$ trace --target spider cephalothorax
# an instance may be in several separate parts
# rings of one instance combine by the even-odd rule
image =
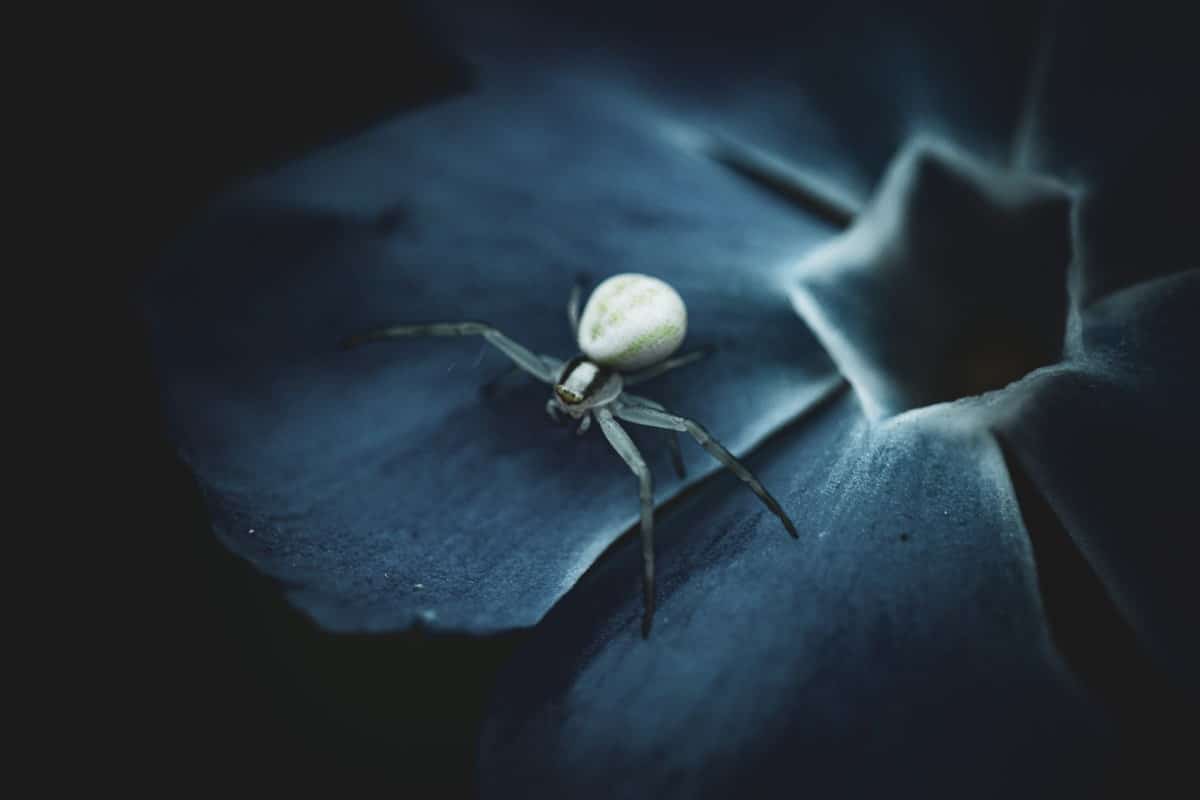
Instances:
[[[592,406],[605,403],[619,395],[623,387],[621,374],[612,369],[601,365],[581,355],[566,362],[560,371],[554,386],[554,392],[560,409],[577,418],[583,416]]]
[[[675,466],[682,477],[683,469],[675,433],[687,432],[714,457],[743,480],[782,522],[793,538],[798,536],[792,521],[759,481],[698,423],[670,413],[654,401],[625,392],[626,388],[700,359],[706,354],[700,350],[673,358],[686,333],[687,317],[683,301],[671,286],[656,278],[638,274],[619,274],[598,284],[580,315],[581,286],[574,287],[567,304],[568,318],[582,353],[565,362],[550,356],[535,354],[481,321],[395,325],[348,339],[345,346],[403,337],[481,335],[508,356],[520,369],[554,388],[545,410],[556,421],[560,412],[579,420],[578,434],[586,433],[594,416],[610,444],[638,478],[640,491],[644,602],[643,635],[649,634],[654,612],[653,483],[651,473],[634,442],[617,420],[670,431]]]

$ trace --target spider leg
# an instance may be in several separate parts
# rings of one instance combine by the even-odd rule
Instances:
[[[556,423],[560,422],[557,405],[554,399],[551,398],[546,401],[545,409],[550,418]]]
[[[577,429],[576,434],[581,436],[591,427],[592,415],[590,414],[585,414],[582,418]]]
[[[650,471],[632,439],[614,418],[612,412],[606,407],[597,408],[594,413],[606,438],[639,479],[641,510],[641,540],[642,544],[644,611],[642,626],[642,637],[648,637],[655,609],[653,518],[653,479]]]
[[[640,371],[624,377],[624,385],[629,386],[636,385],[651,379],[669,371],[688,365],[711,355],[715,348],[706,347],[683,355],[665,360]]]
[[[795,526],[779,504],[766,490],[758,479],[700,425],[694,421],[643,405],[619,403],[616,408],[616,415],[622,419],[636,424],[688,432],[700,445],[750,487],[773,514],[777,515],[792,538],[799,538]]]
[[[580,312],[580,304],[582,295],[583,283],[582,279],[579,279],[572,288],[567,303],[567,314],[572,334],[577,338]]]
[[[677,431],[667,431],[667,442],[673,466],[678,477],[682,479],[687,477],[686,467],[683,460]]]
[[[686,467],[683,460],[677,430],[663,430],[674,469],[679,478],[686,478]],[[665,412],[664,407],[658,402],[636,395],[625,393],[621,397],[622,401],[635,405],[642,405]]]
[[[342,347],[348,349],[370,342],[421,336],[455,336],[480,335],[511,359],[518,367],[544,383],[553,384],[557,377],[559,362],[551,357],[535,354],[486,323],[469,321],[397,325],[372,331],[343,340]]]

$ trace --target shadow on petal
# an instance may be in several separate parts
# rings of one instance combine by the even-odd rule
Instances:
[[[1175,690],[1197,697],[1191,678],[1199,667],[1190,618],[1197,552],[1195,531],[1200,530],[1200,515],[1194,499],[1194,461],[1200,442],[1191,418],[1200,402],[1200,382],[1193,366],[1200,336],[1195,313],[1200,304],[1200,272],[1193,270],[1126,289],[1092,306],[1083,314],[1083,352],[1066,367],[1035,376],[999,408],[992,424],[1043,494],[1101,580],[1161,672],[1172,677]]]

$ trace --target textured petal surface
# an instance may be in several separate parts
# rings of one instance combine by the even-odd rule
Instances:
[[[1194,269],[1123,290],[1091,306],[1082,316],[1082,346],[1071,362],[1027,378],[991,423],[1023,464],[1156,663],[1178,689],[1200,698],[1191,679],[1200,667],[1192,613],[1200,513],[1195,506],[1195,458],[1200,449],[1200,437],[1193,420],[1200,403],[1200,374],[1195,366],[1200,357],[1200,272]]]
[[[580,438],[551,424],[543,410],[549,387],[512,381],[491,397],[481,397],[480,385],[509,366],[479,340],[409,340],[339,352],[340,338],[391,322],[484,319],[535,351],[565,358],[575,354],[564,305],[577,273],[644,272],[671,282],[689,306],[688,348],[715,346],[717,354],[638,389],[679,413],[699,419],[737,454],[743,452],[841,382],[826,354],[790,308],[778,271],[828,232],[663,137],[636,98],[608,86],[559,76],[496,78],[486,92],[416,113],[243,186],[224,199],[176,245],[145,294],[174,437],[205,490],[219,535],[230,547],[282,582],[295,602],[331,630],[393,630],[419,623],[450,630],[489,631],[532,625],[637,515],[637,486],[597,434]],[[639,436],[659,479],[659,498],[670,497],[685,484],[672,476],[662,435]],[[689,449],[690,483],[716,468],[705,453]]]
[[[633,542],[600,565],[549,615],[500,681],[482,747],[483,775],[491,796],[602,797],[726,797],[743,791],[758,796],[861,796],[902,787],[905,795],[1042,796],[1084,795],[1094,759],[1108,752],[1107,729],[1064,671],[1044,629],[1029,546],[999,450],[987,434],[963,429],[947,409],[912,412],[873,427],[848,392],[756,453],[751,462],[799,523],[800,542],[782,536],[737,482],[721,475],[713,488],[671,507],[663,520],[659,562],[663,588],[658,622],[649,642],[638,636],[637,550]]]

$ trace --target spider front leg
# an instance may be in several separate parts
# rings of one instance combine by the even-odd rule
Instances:
[[[348,349],[370,342],[421,336],[455,336],[480,335],[511,359],[518,367],[544,383],[554,384],[561,362],[549,356],[538,355],[503,334],[490,325],[480,322],[446,322],[397,325],[365,333],[343,340],[342,347]]]
[[[678,430],[664,430],[664,432],[673,466],[678,477],[682,479],[687,477],[686,468],[684,463],[678,437]],[[622,402],[631,405],[642,405],[665,412],[664,406],[653,400],[629,393],[624,393],[621,397]]]
[[[633,441],[616,420],[607,407],[597,408],[594,413],[606,438],[639,480],[641,511],[641,539],[642,543],[644,610],[642,629],[643,638],[649,637],[655,608],[653,517],[653,479],[649,469]]]
[[[772,513],[776,515],[793,538],[799,538],[795,526],[774,497],[769,494],[757,478],[701,426],[694,421],[643,405],[618,403],[616,407],[616,415],[626,421],[647,426],[688,432],[700,445],[750,487]]]
[[[573,337],[578,337],[578,332],[580,313],[580,305],[582,296],[582,292],[587,280],[586,276],[580,275],[572,288],[568,299],[567,308],[568,319]]]
[[[584,415],[581,420],[576,431],[577,436],[582,436],[591,427],[592,416],[590,413]]]

